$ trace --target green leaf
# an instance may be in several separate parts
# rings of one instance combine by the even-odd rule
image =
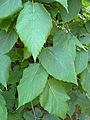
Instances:
[[[34,116],[32,112],[30,111],[31,112],[28,111],[24,113],[24,116],[25,120],[34,120]]]
[[[71,21],[76,15],[77,17],[78,12],[79,13],[81,6],[81,0],[74,0],[76,1],[72,0],[69,0],[68,3],[68,11],[67,13],[66,9],[64,9],[61,5],[60,10],[61,16],[64,23],[67,22]]]
[[[49,14],[44,7],[40,4],[39,3],[35,3],[27,2],[24,7],[24,8],[21,12],[18,18],[16,26],[17,32],[19,35],[26,48],[27,48],[30,53],[32,53],[34,60],[36,60],[36,58],[41,50],[41,49],[46,41],[48,36],[50,33],[52,26],[52,20]]]
[[[29,58],[31,55],[30,51],[29,53],[27,49],[28,48],[24,48],[24,56],[23,60]]]
[[[8,119],[6,120],[23,120],[23,117],[22,112],[19,112],[18,111],[8,114]]]
[[[50,13],[51,18],[55,18],[58,12],[58,8],[56,6],[55,8],[50,6],[46,6],[47,11]],[[54,26],[55,27],[54,23],[55,24],[53,20],[53,26],[54,30],[55,30]],[[52,33],[53,29],[51,29],[50,36]],[[52,2],[52,4],[53,4],[53,3]]]
[[[3,92],[2,95],[4,96],[7,106],[8,112],[12,112],[13,111],[13,107],[15,103],[15,99],[16,87],[14,86],[15,87],[10,86],[13,87],[9,90]]]
[[[10,17],[16,13],[20,10],[21,10],[22,6],[22,1],[20,0],[0,0],[0,18],[1,20],[6,18]]]
[[[4,84],[5,88],[7,86],[7,82],[9,78],[9,71],[11,63],[11,61],[9,57],[5,55],[1,56],[0,57],[0,84],[1,82],[3,86]]]
[[[85,25],[88,32],[90,33],[90,20],[88,21],[87,21],[86,25]]]
[[[23,59],[23,49],[21,48],[16,48],[15,45],[12,49],[11,51],[10,49],[10,52],[8,54],[10,57],[12,61],[13,62],[18,61],[22,61]]]
[[[47,72],[55,78],[61,80],[68,82],[71,82],[77,84],[76,72],[75,71],[74,62],[70,52],[67,51],[69,50],[64,48],[66,47],[60,47],[62,48],[58,47],[51,47],[43,49],[39,57],[39,59],[44,68],[48,71]]]
[[[66,48],[66,51],[70,54],[72,54],[70,55],[74,58],[72,59],[75,60],[76,54],[76,48],[74,38],[75,40],[74,36],[73,36],[69,33],[67,33],[62,30],[57,30],[54,36],[53,41],[54,46],[63,47],[65,50]]]
[[[69,97],[66,93],[63,87],[60,82],[54,79],[49,79],[49,80],[43,92],[40,97],[40,103],[43,108],[44,106],[44,109],[48,111],[50,113],[58,116],[64,119],[66,116],[66,114],[68,110],[68,106],[66,101],[69,100]]]
[[[34,117],[33,111],[26,111],[24,112],[24,116],[25,120],[34,120],[36,115],[37,120],[41,118],[42,118],[43,113],[41,109],[37,107],[33,110],[35,111],[35,115]]]
[[[16,42],[18,38],[17,33],[16,35],[15,31],[12,30],[8,32],[2,31],[0,31],[0,56],[4,54],[9,52]]]
[[[72,88],[71,91],[69,91],[70,100],[68,102],[69,109],[68,114],[71,118],[74,113],[76,109],[77,101],[78,98],[75,91],[72,91]],[[69,90],[71,89],[69,88],[68,88]],[[68,85],[68,87],[69,87],[69,86]]]
[[[80,26],[79,36],[89,36],[89,32],[88,34],[86,27],[85,29],[85,26]]]
[[[65,8],[68,12],[68,5],[67,0],[53,0],[58,2],[62,5],[64,6],[62,7],[66,7]]]
[[[55,1],[53,0],[37,0],[40,2],[45,3],[50,3]]]
[[[87,53],[87,51],[82,44],[77,38],[78,37],[73,36],[73,38],[75,42],[76,46],[86,51]]]
[[[90,43],[90,35],[84,37],[80,37],[79,39],[82,44],[89,45]]]
[[[89,83],[90,77],[90,63],[87,68],[88,69],[85,69],[82,73],[80,77],[81,79],[81,84],[83,88],[88,94],[90,97],[90,81]]]
[[[38,108],[36,106],[35,111],[37,119],[40,119],[38,118],[42,117],[42,111]]]
[[[80,27],[79,22],[75,22],[77,21],[73,22],[72,22],[70,26],[71,33],[76,36],[79,36],[80,32]]]
[[[10,71],[8,84],[15,84],[19,82],[22,77],[23,72],[23,68],[22,70],[21,66],[17,65],[15,65],[12,71],[11,69]]]
[[[32,111],[28,111],[24,113],[24,116],[25,120],[34,120],[34,118],[35,120],[34,115]],[[36,113],[37,120],[41,118],[39,117],[42,117],[42,112],[39,108],[35,108],[35,115]]]
[[[80,106],[81,113],[85,113],[85,114],[90,116],[90,98],[85,93],[82,93],[80,91],[76,90],[73,91],[73,92],[71,93],[71,95],[70,95],[71,98],[69,102],[69,108],[70,108],[70,111],[68,113],[70,113],[71,110],[74,112],[73,109],[75,110],[75,105],[79,105]],[[72,113],[72,112],[71,112]],[[72,115],[72,114],[71,114]]]
[[[87,67],[88,63],[88,52],[87,52],[83,50],[81,51],[77,51],[75,62],[76,73],[79,74],[80,73]]]
[[[51,3],[55,1],[59,3],[68,11],[68,7],[67,0],[38,0],[39,2],[46,3]]]
[[[87,120],[87,116],[84,114],[80,114],[79,116],[79,120]]]
[[[30,102],[31,101],[37,97],[43,90],[46,84],[47,80],[48,74],[40,64],[30,64],[29,67],[24,70],[22,79],[21,80],[18,87],[19,101],[19,107],[25,104],[26,103]]]
[[[47,114],[43,117],[43,120],[61,120],[59,118],[53,115]]]
[[[88,50],[88,61],[90,61],[90,47]]]
[[[7,120],[7,114],[6,103],[2,95],[0,95],[0,120]]]
[[[82,113],[86,113],[85,114],[90,116],[90,98],[88,97],[84,94],[80,94],[76,97],[78,97],[77,102],[78,105],[79,103]]]
[[[7,32],[8,31],[11,24],[11,19],[6,19],[0,22],[0,28],[1,30],[5,30]]]

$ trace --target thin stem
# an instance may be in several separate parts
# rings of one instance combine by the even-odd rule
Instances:
[[[37,120],[36,114],[33,106],[33,103],[31,101],[31,105],[34,116],[34,119]]]

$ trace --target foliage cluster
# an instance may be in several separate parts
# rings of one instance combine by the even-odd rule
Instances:
[[[90,0],[0,0],[0,120],[58,120],[65,119],[69,120],[73,119],[86,120],[86,116],[90,116]]]

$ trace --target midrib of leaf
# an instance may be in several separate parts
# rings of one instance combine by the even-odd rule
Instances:
[[[36,74],[37,74],[38,71],[38,69],[35,71],[35,73],[32,79],[31,82],[33,82],[34,79]],[[25,97],[25,99],[27,98],[28,99],[28,94],[26,94],[26,96],[24,96]],[[22,81],[21,81],[21,84],[24,84],[24,82],[26,82],[26,81],[23,81],[23,83],[22,83]],[[27,102],[23,102],[23,105]],[[30,70],[30,71],[33,71],[33,69]],[[28,71],[28,74],[29,74],[29,71]],[[39,68],[39,66],[38,67]],[[30,89],[28,88],[28,89]],[[31,100],[30,100],[31,101]],[[29,101],[28,101],[29,102]],[[20,107],[20,106],[19,107]]]
[[[51,55],[56,59],[56,61],[59,61],[58,63],[60,63],[60,65],[66,70],[65,65],[63,64],[63,60],[62,63],[60,61],[55,53],[54,53],[49,49]],[[62,64],[63,64],[63,65]]]
[[[37,74],[39,67],[38,65],[38,69],[35,71],[32,79],[31,81],[32,83],[34,79],[36,74]],[[30,71],[28,70],[27,74],[31,74],[29,73],[34,70],[32,68]],[[25,82],[27,81],[23,81],[23,85],[24,83]],[[25,70],[25,72],[26,72],[26,71]],[[22,77],[22,79],[23,79],[23,78]],[[27,80],[27,79],[26,78],[26,80]],[[22,84],[22,81],[21,82]]]
[[[35,10],[34,7],[34,3],[32,3],[33,8],[32,13],[33,24],[32,25],[32,41],[33,39],[33,35],[34,23],[34,14]],[[32,51],[32,50],[31,49],[31,51]]]
[[[7,36],[6,34],[6,39],[7,41],[11,33],[11,30],[8,34]]]
[[[32,3],[33,7],[33,8],[32,12],[33,10],[32,15],[33,16],[32,19],[33,23],[32,24],[33,28],[32,26],[32,40],[31,41],[35,40],[33,38],[34,35],[33,30],[35,29],[34,24],[35,18],[34,20],[34,15],[36,11],[34,5],[36,3]],[[41,17],[37,15],[39,14],[38,13],[36,14],[38,17],[37,16],[37,20]],[[42,36],[42,35],[43,34],[39,35]],[[47,38],[47,37],[46,36],[46,38]],[[45,41],[44,42],[45,44]],[[32,45],[32,44],[31,43],[31,45]]]
[[[35,75],[37,74],[38,70],[39,69],[37,69],[31,81],[32,84],[34,79],[35,79]],[[27,99],[28,97],[28,93],[26,97]],[[28,89],[29,89],[29,88],[28,87]],[[31,101],[31,100],[30,99],[30,101]]]
[[[34,24],[34,17],[35,11],[34,13],[35,8],[34,10],[34,4],[36,3],[31,3],[32,5],[32,14],[31,12],[32,16],[32,22],[33,20],[32,24],[32,28],[31,32],[32,36],[31,34],[32,38],[31,39],[28,37],[27,41],[31,41],[31,42],[32,44],[33,37]],[[30,52],[32,52],[32,51],[30,47]],[[27,44],[26,47],[28,50]],[[31,47],[32,47],[32,45],[31,43]],[[27,30],[26,28],[26,30],[25,33]]]
[[[57,98],[56,100],[57,96],[55,96],[54,92],[49,83],[49,82],[48,80],[48,84],[51,91],[57,102],[58,104],[58,100]]]
[[[35,78],[35,76],[38,72],[40,66],[38,66],[38,69],[37,69],[31,82],[33,82],[33,81]]]
[[[5,35],[5,37],[1,40],[3,41],[7,41],[11,33],[11,30],[9,33]]]

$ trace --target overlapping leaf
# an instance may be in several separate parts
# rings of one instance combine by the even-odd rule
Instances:
[[[88,21],[87,21],[86,25],[85,25],[88,32],[90,33],[90,20]]]
[[[90,97],[90,81],[89,83],[90,79],[90,63],[87,68],[82,72],[81,77],[81,84],[83,88],[88,94]]]
[[[0,29],[5,30],[7,32],[8,31],[11,24],[11,19],[6,19],[2,21],[0,21]]]
[[[30,64],[29,67],[24,70],[23,76],[20,82],[18,87],[19,101],[19,107],[25,104],[26,103],[30,102],[31,101],[37,97],[43,90],[46,84],[47,80],[48,74],[40,64]]]
[[[62,5],[64,8],[65,6],[65,8],[68,12],[68,5],[67,0],[37,0],[40,2],[51,3],[55,1],[56,1]]]
[[[39,57],[39,59],[44,68],[48,71],[47,72],[55,78],[61,80],[74,83],[77,84],[77,80],[76,75],[74,64],[73,57],[72,58],[71,53],[66,52],[69,50],[64,48],[66,47],[60,47],[62,48],[58,47],[53,47],[49,48],[51,47],[43,49]]]
[[[53,0],[58,2],[65,7],[68,12],[68,5],[67,0]]]
[[[17,31],[17,32],[19,35],[22,41],[30,53],[32,53],[34,60],[36,60],[36,58],[41,50],[41,49],[46,41],[49,34],[51,30],[52,26],[52,20],[49,14],[46,10],[41,4],[37,3],[35,3],[27,2],[24,7],[24,8],[21,12],[18,18],[16,27]]]
[[[66,114],[68,110],[68,106],[66,102],[68,99],[69,101],[69,97],[66,93],[63,87],[60,82],[54,79],[49,79],[49,80],[43,92],[40,97],[40,103],[43,108],[44,106],[44,109],[48,111],[50,113],[58,116],[62,118],[65,118],[66,116]]]
[[[6,103],[2,95],[0,93],[0,120],[7,120],[7,114]]]
[[[1,56],[0,57],[0,84],[1,82],[3,86],[4,84],[5,88],[7,86],[7,82],[9,78],[9,71],[11,63],[11,61],[9,57],[5,55]]]
[[[80,10],[81,6],[81,0],[74,0],[76,1],[72,0],[69,0],[68,3],[68,11],[67,13],[66,9],[64,9],[61,5],[60,10],[60,11],[63,22],[67,22],[71,20],[76,16],[77,16]]]
[[[6,18],[10,17],[16,13],[20,10],[21,10],[22,6],[23,8],[22,4],[22,1],[20,0],[0,0],[0,18],[1,20]]]
[[[84,51],[78,51],[76,55],[75,63],[76,73],[79,74],[80,73],[87,67],[88,63],[88,52]]]
[[[75,41],[75,37],[70,34],[71,33],[66,33],[65,31],[61,30],[57,30],[55,33],[53,40],[53,45],[56,46],[61,47],[59,48],[63,47],[61,48],[66,49],[66,50],[70,55],[71,53],[71,55],[73,59],[74,60],[75,60],[76,54],[76,50]]]
[[[12,30],[8,32],[2,31],[0,31],[0,56],[4,54],[9,52],[16,42],[18,38],[18,36],[14,30]]]
[[[90,35],[87,36],[79,38],[80,42],[85,45],[89,45],[90,43]]]
[[[43,119],[44,120],[61,120],[59,118],[55,116],[50,114],[46,114]]]
[[[33,119],[53,120],[66,119],[67,115],[72,116],[78,106],[80,109],[81,117],[78,117],[79,120],[84,118],[81,116],[90,115],[90,69],[90,21],[90,17],[89,2],[83,0],[0,0],[0,91],[2,91],[2,95],[0,95],[0,120],[21,120],[25,119],[28,120]],[[28,103],[23,107],[15,112],[15,109],[25,104]],[[43,115],[42,107],[48,112]],[[6,55],[4,54],[9,54],[10,58]],[[14,27],[17,33],[17,35],[14,30]],[[10,57],[13,61],[11,63]],[[31,105],[27,102],[33,103]],[[7,115],[7,109],[8,111],[8,118]],[[51,25],[53,20],[53,26]],[[31,63],[35,61],[37,63]],[[10,68],[10,74],[8,73]],[[78,80],[78,86],[76,85]],[[17,103],[19,100],[19,106]],[[37,108],[33,107],[37,105]],[[80,7],[82,3],[82,8]],[[23,10],[20,12],[21,8]],[[52,26],[54,28],[51,30]],[[16,87],[18,91],[17,94]],[[20,37],[18,40],[18,36]]]

